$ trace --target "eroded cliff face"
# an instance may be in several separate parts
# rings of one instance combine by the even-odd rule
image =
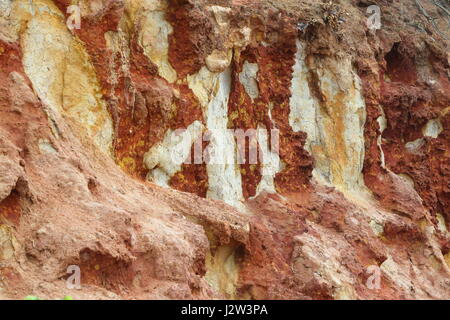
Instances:
[[[203,298],[284,299],[450,299],[450,114],[450,91],[448,46],[439,18],[443,9],[426,0],[421,10],[413,0],[392,3],[385,1],[278,1],[126,0],[0,0],[0,298],[21,298],[29,293],[52,299],[68,293],[77,298],[140,298],[195,299]],[[381,30],[368,29],[366,8],[373,3],[381,7]],[[67,289],[68,266],[81,268],[81,288]],[[81,12],[81,28],[67,28],[74,4]],[[434,25],[423,15],[423,9],[436,18]]]

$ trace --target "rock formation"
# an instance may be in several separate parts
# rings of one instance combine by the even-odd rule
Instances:
[[[445,1],[417,0],[394,1],[233,0],[0,0],[0,298],[20,299],[29,294],[54,300],[68,294],[78,299],[450,299],[450,66],[448,21],[450,7]],[[372,27],[369,7],[380,9],[381,26]],[[73,267],[80,269],[80,286],[68,286]]]

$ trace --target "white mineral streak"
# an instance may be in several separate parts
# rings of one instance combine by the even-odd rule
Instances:
[[[260,182],[257,187],[256,196],[257,196],[263,192],[272,193],[276,193],[276,190],[274,180],[275,175],[279,172],[281,168],[281,164],[279,155],[278,150],[278,145],[279,141],[278,137],[273,138],[273,137],[279,133],[275,130],[272,131],[272,143],[271,148],[269,148],[269,132],[263,125],[259,125],[257,132],[258,140],[260,148],[260,152],[262,153],[262,177]]]
[[[150,1],[145,1],[140,4],[133,3],[133,1],[128,5],[129,11],[135,13],[136,9],[135,7],[141,5],[140,25],[139,42],[142,47],[143,47],[145,55],[158,67],[158,72],[161,77],[165,78],[168,82],[172,83],[177,80],[177,74],[171,65],[168,58],[169,46],[168,37],[173,32],[173,28],[165,19],[165,14],[167,7],[167,2],[160,0],[152,0]]]
[[[364,156],[364,127],[366,115],[364,102],[361,92],[360,80],[353,71],[349,60],[335,61],[325,69],[320,67],[315,71],[319,79],[318,84],[320,92],[326,100],[321,104],[313,95],[308,85],[308,69],[304,61],[305,57],[303,45],[298,40],[297,45],[296,65],[295,63],[291,90],[292,94],[291,101],[291,110],[289,120],[294,131],[302,131],[308,134],[306,146],[307,150],[312,153],[315,160],[314,177],[320,182],[334,185],[342,191],[355,191],[365,189],[362,176],[362,171]]]
[[[292,95],[290,101],[290,109],[289,122],[293,130],[297,132],[300,131],[306,132],[308,136],[305,147],[309,152],[313,153],[313,149],[321,144],[321,132],[323,132],[323,127],[318,128],[321,125],[319,109],[320,109],[317,99],[313,96],[308,83],[308,73],[309,71],[305,63],[305,55],[303,45],[300,41],[297,41],[297,47],[291,90]],[[318,162],[320,159],[316,159]]]
[[[199,138],[202,134],[203,126],[200,121],[195,121],[185,130],[168,130],[163,140],[152,147],[144,156],[144,162],[149,171],[147,179],[161,186],[168,187],[170,178],[181,169],[182,164],[187,160],[190,154],[191,148],[195,140]]]
[[[257,137],[259,144],[259,152],[258,156],[262,164],[261,171],[262,178],[259,184],[258,184],[255,197],[263,192],[272,193],[276,193],[276,190],[274,180],[275,175],[280,171],[280,158],[278,153],[279,149],[278,147],[279,133],[275,128],[273,131],[271,136],[272,144],[269,141],[269,133],[266,127],[260,124],[257,130]],[[259,92],[257,76],[259,69],[258,63],[250,63],[246,60],[243,65],[243,69],[239,75],[239,80],[248,95],[249,95],[253,101],[259,97]],[[270,110],[269,111],[270,120],[271,119]]]
[[[189,86],[198,98],[203,108],[207,129],[210,136],[203,135],[203,139],[209,141],[208,148],[202,152],[209,160],[207,164],[208,184],[207,196],[213,199],[222,200],[237,207],[241,207],[243,198],[241,177],[237,161],[236,144],[233,133],[227,129],[228,117],[228,102],[231,82],[230,69],[218,74],[211,72],[204,66],[198,73],[187,78]],[[167,186],[168,179],[182,168],[171,160],[169,154],[174,145],[171,132],[169,130],[164,141],[151,149],[145,156],[145,162],[150,171],[148,177],[160,185]],[[198,134],[193,132],[201,132],[201,123],[195,124],[195,127],[189,127],[190,135],[179,140],[180,158],[187,157]]]
[[[16,41],[17,39],[18,24],[14,22],[17,20],[10,18],[13,11],[13,5],[11,0],[0,0],[0,39],[4,41],[11,42]]]
[[[239,79],[240,83],[244,86],[246,93],[250,96],[252,100],[254,100],[259,97],[259,92],[257,78],[258,69],[258,64],[245,61],[243,65],[243,69],[241,73],[239,75]]]
[[[228,105],[231,83],[231,77],[230,70],[228,69],[219,74],[210,74],[211,80],[210,98],[208,102],[204,107],[204,114],[208,130],[212,132],[208,148],[211,164],[207,165],[208,178],[209,186],[207,196],[213,199],[222,200],[229,204],[240,207],[243,197],[241,176],[237,160],[236,143],[233,133],[227,129],[228,119]],[[195,94],[198,90],[190,85]],[[204,83],[203,86],[208,85],[208,83]]]
[[[380,108],[381,116],[377,118],[377,121],[379,125],[380,129],[380,135],[378,136],[377,143],[378,146],[381,154],[381,163],[384,168],[385,166],[385,157],[384,152],[382,148],[382,136],[384,131],[387,127],[387,120],[384,111],[380,105]]]
[[[50,1],[35,1],[33,5],[34,15],[28,13],[26,6],[17,6],[17,16],[28,20],[25,30],[21,38],[21,44],[23,51],[23,62],[25,71],[32,83],[35,91],[46,107],[52,112],[56,112],[70,118],[85,128],[88,134],[99,148],[106,152],[110,152],[112,145],[112,121],[102,97],[101,90],[95,71],[81,43],[76,40],[68,30],[61,12]]]

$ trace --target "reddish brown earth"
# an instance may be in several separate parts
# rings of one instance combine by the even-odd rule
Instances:
[[[101,151],[78,120],[50,108],[27,70],[23,30],[31,18],[22,20],[16,40],[0,32],[0,298],[19,299],[31,294],[55,300],[69,294],[78,299],[210,299],[214,298],[275,299],[450,299],[450,58],[448,51],[448,16],[431,1],[420,1],[429,15],[436,18],[435,27],[413,0],[397,1],[237,1],[169,0],[163,15],[174,31],[168,35],[167,61],[176,73],[176,82],[166,79],[140,43],[141,31],[146,28],[144,19],[133,20],[133,0],[98,0],[82,15],[81,28],[70,35],[82,45],[94,70],[113,126],[111,155]],[[279,129],[279,153],[283,168],[273,176],[276,193],[256,192],[262,178],[262,163],[239,165],[242,187],[242,207],[233,207],[221,201],[206,198],[210,187],[207,164],[184,164],[168,181],[170,188],[163,188],[147,180],[146,152],[163,140],[167,131],[188,127],[195,121],[206,124],[205,108],[187,80],[206,67],[206,60],[215,51],[233,50],[229,67],[231,78],[227,112],[229,129]],[[320,68],[333,69],[339,59],[348,58],[360,79],[366,115],[363,127],[364,153],[362,175],[368,196],[318,181],[312,173],[318,162],[307,148],[308,133],[294,130],[290,123],[293,75],[298,41],[305,43],[305,64],[308,68],[308,87],[324,111],[328,101],[321,89]],[[246,61],[257,65],[258,98],[251,98],[239,77]],[[382,9],[381,30],[368,30],[366,8],[375,3]],[[208,6],[212,4],[229,8],[227,30],[218,32],[217,22]],[[81,269],[81,288],[67,289],[67,267],[76,264]],[[120,33],[126,34],[118,51],[111,50],[106,34]],[[423,134],[425,125],[437,118],[441,128],[435,137]],[[343,92],[328,112],[331,117],[342,112],[346,97]],[[379,267],[380,287],[370,288],[371,266]],[[347,123],[337,116],[333,121],[340,132],[344,132]],[[70,1],[52,1],[65,14]],[[337,162],[346,147],[340,139],[336,146]],[[381,129],[379,119],[384,114],[387,128]],[[246,26],[252,32],[248,40],[242,33]],[[13,19],[1,16],[0,25]]]

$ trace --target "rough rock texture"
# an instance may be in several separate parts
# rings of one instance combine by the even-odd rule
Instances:
[[[66,294],[85,299],[207,299],[211,298],[278,299],[450,299],[450,57],[448,53],[448,2],[423,0],[386,1],[200,0],[0,0],[0,298],[19,299],[31,294],[46,298],[60,298]],[[374,4],[381,8],[381,30],[368,29],[366,8]],[[81,268],[81,289],[66,288],[67,268],[73,264]],[[81,11],[81,29],[67,28],[68,7],[76,3]],[[229,129],[258,133],[239,140]],[[379,270],[380,287],[369,286],[374,270]],[[260,155],[250,162],[251,150]],[[174,149],[178,158],[187,161],[173,162]]]

